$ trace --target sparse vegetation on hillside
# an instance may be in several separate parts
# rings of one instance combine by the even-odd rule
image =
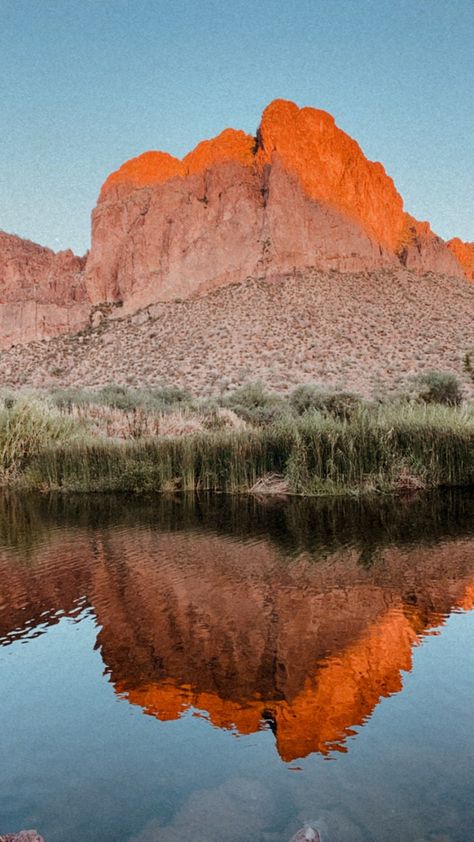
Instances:
[[[135,314],[120,316],[120,308],[110,314],[98,325],[79,332],[0,351],[0,383],[13,388],[82,388],[98,390],[112,381],[149,392],[168,382],[199,396],[229,394],[250,380],[260,380],[268,390],[284,393],[301,384],[322,383],[330,390],[357,392],[368,398],[375,393],[398,393],[407,379],[440,368],[457,376],[467,394],[474,395],[474,381],[465,366],[466,353],[472,357],[474,336],[474,285],[460,279],[424,275],[419,277],[403,270],[357,273],[323,273],[309,270],[278,279],[278,283],[260,278],[221,288],[192,300],[161,302]]]

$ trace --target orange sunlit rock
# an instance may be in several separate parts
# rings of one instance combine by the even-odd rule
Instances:
[[[403,224],[403,202],[392,181],[380,163],[368,160],[355,140],[338,128],[333,117],[324,111],[308,107],[299,109],[292,101],[275,100],[263,112],[258,138],[260,143],[259,157],[270,164],[277,155],[287,170],[297,176],[306,195],[319,202],[326,203],[346,213],[360,224],[374,239],[387,248],[395,250]]]
[[[149,151],[127,161],[117,170],[110,174],[102,186],[99,202],[121,197],[128,192],[141,188],[161,184],[177,176],[185,177],[226,161],[232,160],[248,166],[254,163],[253,149],[255,142],[254,138],[241,131],[226,129],[215,138],[203,141],[181,160],[161,151]]]
[[[106,180],[93,215],[92,246],[87,265],[86,279],[91,301],[121,301],[127,313],[156,301],[190,297],[250,276],[273,277],[309,266],[325,270],[354,271],[404,265],[416,272],[434,272],[461,275],[462,271],[443,241],[424,224],[406,217],[401,197],[380,163],[368,161],[357,143],[337,126],[332,116],[314,108],[298,108],[292,101],[276,100],[265,109],[255,138],[230,128],[200,144],[180,161],[168,156],[164,167],[158,153],[148,153],[125,164]]]
[[[456,258],[468,279],[474,281],[474,242],[464,242],[458,238],[453,238],[447,242],[448,247]]]
[[[113,195],[120,195],[116,188],[123,187],[127,191],[139,188],[163,183],[173,177],[186,174],[186,169],[181,161],[166,153],[158,151],[148,151],[126,162],[106,179],[102,188],[99,201],[107,200]]]
[[[184,157],[183,162],[187,175],[191,175],[227,161],[233,161],[246,166],[252,166],[254,162],[254,153],[255,139],[241,131],[228,128],[220,133],[216,138],[203,141]]]

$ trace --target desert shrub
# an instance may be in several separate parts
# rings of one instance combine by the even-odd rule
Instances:
[[[74,406],[80,407],[89,405],[93,401],[94,395],[86,390],[74,387],[58,388],[51,389],[50,396],[51,403],[59,409],[63,411],[71,412]]]
[[[149,411],[165,411],[170,408],[191,404],[192,395],[186,390],[173,386],[166,386],[157,388],[135,389],[120,385],[109,384],[98,391],[93,397],[94,402],[115,408],[127,411],[142,409]]]
[[[118,409],[125,410],[133,410],[142,403],[134,390],[127,387],[114,384],[109,384],[98,391],[94,402]]]
[[[236,406],[245,408],[250,410],[259,408],[268,404],[271,399],[271,395],[265,388],[261,381],[256,381],[244,385],[238,388],[224,399],[224,405],[232,407]]]
[[[301,384],[294,389],[290,396],[290,405],[299,416],[309,411],[316,411],[340,420],[349,420],[362,405],[362,399],[357,395],[351,392],[324,389],[316,384]]]
[[[267,391],[261,382],[257,381],[242,386],[223,399],[223,406],[231,409],[241,418],[248,423],[258,426],[265,426],[271,424],[288,413],[288,402],[281,396],[273,392]]]
[[[9,410],[13,408],[18,399],[18,396],[8,390],[2,391],[0,393],[0,409],[5,409]]]
[[[147,393],[152,402],[162,405],[174,406],[177,404],[188,404],[192,402],[192,396],[189,391],[175,386],[165,386],[158,388],[153,388],[147,391]]]
[[[463,396],[461,386],[456,376],[452,373],[439,371],[428,371],[418,376],[415,381],[415,386],[418,391],[418,398],[426,403],[444,404],[450,406],[456,406],[460,404]]]
[[[161,412],[178,406],[191,405],[192,397],[188,391],[174,386],[167,386],[156,388],[134,388],[111,383],[97,390],[83,389],[74,387],[60,388],[54,388],[50,393],[50,399],[53,404],[63,411],[71,412],[73,407],[84,407],[92,405],[102,406],[129,412],[136,410],[143,410],[149,412],[157,411]]]

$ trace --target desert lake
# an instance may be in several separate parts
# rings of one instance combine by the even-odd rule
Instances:
[[[464,842],[473,836],[474,796],[474,495],[454,490],[395,499],[280,499],[215,496],[4,495],[0,500],[0,834],[33,826],[50,842],[286,842],[306,820],[319,826],[323,842]]]

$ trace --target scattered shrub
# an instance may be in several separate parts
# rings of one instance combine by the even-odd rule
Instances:
[[[359,396],[351,392],[324,389],[315,384],[301,384],[294,389],[290,396],[290,404],[297,414],[301,415],[309,411],[316,411],[340,420],[349,420],[362,405],[362,401]]]
[[[429,371],[420,375],[416,378],[415,383],[418,388],[418,398],[426,403],[444,404],[450,406],[458,406],[462,401],[462,388],[456,376],[452,373],[439,371]]]
[[[262,383],[258,381],[246,384],[223,399],[223,405],[231,409],[241,418],[247,422],[257,426],[263,426],[271,424],[288,413],[288,404],[284,397],[272,392],[268,392]]]

